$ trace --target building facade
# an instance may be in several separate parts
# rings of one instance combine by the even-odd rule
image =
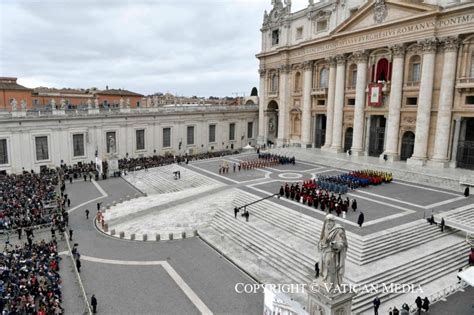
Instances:
[[[0,171],[11,173],[21,172],[22,169],[39,171],[43,167],[57,166],[63,163],[71,165],[82,162],[95,161],[96,157],[103,160],[131,157],[171,154],[194,154],[209,151],[216,151],[241,148],[249,143],[255,146],[257,134],[258,105],[225,106],[211,105],[185,105],[154,108],[130,108],[69,110],[9,112],[0,112]]]
[[[262,30],[262,51],[257,56],[260,62],[259,143],[271,143],[321,148],[335,152],[350,151],[355,155],[368,155],[394,160],[406,160],[410,164],[474,168],[474,5],[472,1],[455,0],[405,1],[383,0],[309,1],[307,8],[291,13],[291,1],[274,0],[271,12],[265,12]]]

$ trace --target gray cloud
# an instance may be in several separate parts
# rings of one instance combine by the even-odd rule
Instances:
[[[270,0],[145,1],[103,0],[92,1],[66,0],[59,1],[49,0],[5,0],[0,6],[0,76],[18,76],[19,82],[30,87],[41,85],[60,87],[106,87],[125,88],[145,94],[170,91],[185,95],[230,95],[235,91],[250,93],[251,88],[258,85],[258,61],[254,55],[260,51],[260,30],[264,9],[271,9]]]

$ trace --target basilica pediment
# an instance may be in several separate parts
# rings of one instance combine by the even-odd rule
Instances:
[[[377,26],[407,19],[407,18],[414,17],[437,11],[439,7],[419,3],[415,3],[412,1],[408,2],[397,0],[373,0],[375,1],[370,1],[360,8],[356,13],[341,24],[332,32],[335,34],[361,30]]]

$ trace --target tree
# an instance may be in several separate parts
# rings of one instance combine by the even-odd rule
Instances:
[[[253,87],[251,91],[250,97],[251,96],[258,96],[258,91],[256,87]]]

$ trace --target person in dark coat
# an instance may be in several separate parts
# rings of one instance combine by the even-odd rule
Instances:
[[[315,278],[318,278],[319,276],[320,271],[319,266],[319,262],[316,262],[315,265]]]
[[[357,211],[357,203],[356,199],[353,199],[351,207],[355,213],[356,209]]]
[[[421,310],[423,302],[422,301],[421,297],[419,296],[418,296],[415,301],[416,307],[417,305],[418,313],[419,314],[421,314]]]
[[[80,273],[81,263],[80,259],[78,257],[76,260],[76,266],[79,273]]]
[[[393,310],[393,315],[399,315],[400,312],[399,311],[395,306]]]
[[[422,308],[423,308],[425,312],[428,312],[429,310],[430,301],[429,300],[426,296],[423,300]]]
[[[72,229],[69,229],[69,240],[72,241],[73,231]]]
[[[279,195],[282,196],[284,195],[284,189],[283,185],[282,185],[279,192]],[[235,170],[234,171],[235,173]]]
[[[361,212],[358,218],[358,221],[357,222],[360,227],[362,227],[362,226],[364,222],[364,214]]]
[[[468,197],[470,192],[470,189],[468,185],[465,189],[464,194],[465,197]]]
[[[87,220],[89,216],[89,209],[87,209],[85,210],[86,218]]]
[[[234,207],[234,215],[236,219],[237,217],[237,215],[240,210],[236,207]]]
[[[441,232],[444,232],[444,228],[445,224],[444,218],[443,217],[440,224],[441,230]]]
[[[92,310],[94,314],[97,313],[97,300],[94,294],[93,294],[91,298],[91,302]]]
[[[375,297],[374,302],[373,300],[374,310],[374,315],[378,315],[378,310],[380,306],[381,303],[379,298],[377,297],[379,296]]]

